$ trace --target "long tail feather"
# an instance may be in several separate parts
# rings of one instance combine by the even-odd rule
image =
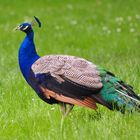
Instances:
[[[115,90],[123,96],[124,96],[131,100],[136,102],[136,103],[140,105],[140,101],[124,93],[123,92],[116,89]]]
[[[140,111],[140,97],[133,91],[133,87],[125,83],[118,78],[113,74],[104,70],[105,69],[99,69],[101,76],[103,84],[103,88],[101,89],[100,93],[99,93],[102,98],[102,102],[98,102],[103,105],[104,105],[110,109],[112,110],[116,109],[122,112],[123,114],[126,110],[131,111],[136,110]],[[106,104],[102,104],[105,102],[106,102]]]

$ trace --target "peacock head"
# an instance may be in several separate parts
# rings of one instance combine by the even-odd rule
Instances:
[[[38,18],[34,16],[34,20],[30,23],[26,23],[26,22],[21,24],[15,28],[15,30],[19,30],[25,32],[27,34],[32,31],[32,26],[35,26],[37,23],[39,27],[41,27],[41,23],[39,19]]]

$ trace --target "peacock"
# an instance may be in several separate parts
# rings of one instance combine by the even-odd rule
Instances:
[[[21,45],[19,49],[18,55],[19,65],[21,71],[24,77],[27,82],[33,89],[40,98],[47,103],[51,105],[55,104],[59,104],[63,115],[66,116],[70,113],[74,106],[75,105],[86,107],[97,110],[97,103],[102,105],[106,107],[111,110],[117,110],[123,113],[130,111],[136,110],[140,111],[140,97],[133,90],[132,86],[128,85],[118,78],[112,73],[99,66],[96,65],[89,61],[85,59],[74,56],[64,55],[48,55],[41,57],[37,54],[34,42],[34,32],[32,27],[36,24],[41,28],[41,23],[39,19],[34,16],[34,20],[30,23],[25,22],[19,25],[16,29],[25,32],[26,36]]]

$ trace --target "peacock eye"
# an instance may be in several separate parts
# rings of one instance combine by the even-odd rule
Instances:
[[[29,25],[25,26],[22,30],[26,30],[29,26],[27,26]]]
[[[21,28],[24,26],[22,25],[18,26]]]

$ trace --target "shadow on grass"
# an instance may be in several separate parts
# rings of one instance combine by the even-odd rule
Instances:
[[[98,110],[98,111],[87,109],[77,109],[79,110],[75,110],[71,115],[70,113],[70,118],[73,119],[77,119],[80,120],[78,118],[82,119],[81,118],[83,119],[81,120],[90,121],[98,121],[102,119],[103,113],[102,112]]]
[[[88,116],[89,121],[90,120],[94,120],[99,121],[102,117],[102,116],[101,112],[97,112],[96,110],[96,113],[91,113],[87,114]]]

